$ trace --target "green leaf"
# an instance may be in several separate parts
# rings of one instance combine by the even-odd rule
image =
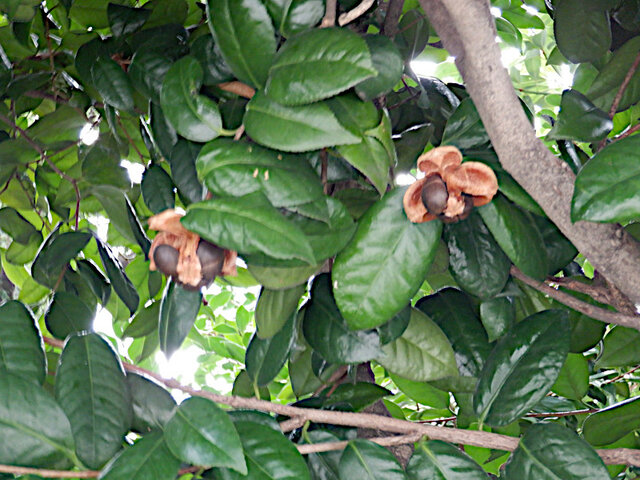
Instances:
[[[395,85],[399,82],[402,76],[404,68],[404,64],[403,59],[398,49],[390,39],[382,35],[367,35],[364,38],[371,55],[373,69],[377,72],[377,75],[364,80],[355,86],[355,90],[359,97],[365,100],[371,100],[392,90]]]
[[[55,384],[55,395],[70,421],[76,445],[76,452],[81,461],[91,469],[99,469],[117,452],[122,448],[123,437],[130,427],[132,412],[129,394],[123,369],[119,359],[111,346],[98,333],[72,335],[65,343],[59,362]]]
[[[359,382],[355,383],[345,383],[338,385],[330,395],[324,399],[323,408],[333,408],[338,409],[345,406],[357,412],[376,402],[386,396],[392,395],[392,392],[378,385],[367,382]]]
[[[157,214],[167,209],[171,209],[175,207],[175,198],[173,182],[171,178],[161,166],[154,164],[145,170],[141,184],[141,188],[144,201],[147,206],[152,213]]]
[[[448,392],[438,389],[426,382],[419,382],[406,379],[390,373],[390,377],[396,386],[406,395],[418,403],[437,409],[445,409],[449,408],[450,401]]]
[[[398,33],[395,38],[395,42],[404,57],[405,61],[410,61],[419,55],[425,48],[429,40],[429,22],[425,14],[419,9],[411,9],[404,14],[398,25]]]
[[[308,280],[310,276],[317,272],[321,266],[317,265],[310,266],[290,267],[268,267],[250,263],[248,267],[249,272],[256,280],[260,284],[266,288],[273,290],[287,289],[304,283]]]
[[[247,347],[245,359],[246,370],[250,377],[255,381],[258,386],[265,386],[271,382],[278,374],[286,362],[294,340],[295,313],[288,316],[289,317],[282,329],[272,337],[267,339],[262,339],[255,335],[252,338]]]
[[[100,476],[100,480],[120,480],[125,478],[129,480],[171,480],[176,478],[180,465],[180,461],[172,455],[166,444],[164,437],[161,432],[152,432],[139,440],[133,445],[127,448],[106,465]]]
[[[34,280],[50,288],[55,286],[61,274],[63,268],[65,268],[69,261],[77,256],[79,252],[83,249],[91,238],[91,233],[83,232],[68,232],[58,235],[57,228],[47,238],[43,244],[34,261],[31,269]]]
[[[132,225],[130,219],[130,208],[127,204],[128,198],[123,191],[112,185],[95,185],[90,188],[90,193],[96,197],[106,212],[112,226],[127,240],[135,244],[138,240],[132,230]]]
[[[587,359],[581,354],[577,354],[569,353],[555,383],[551,389],[556,394],[572,400],[581,401],[586,394],[589,386],[589,369]]]
[[[520,442],[519,447],[515,450],[506,466],[505,477],[509,480],[518,480],[526,478],[534,478],[538,480],[602,480],[610,477],[601,459],[591,447],[574,432],[561,425],[552,423],[539,423],[529,427]]]
[[[476,147],[481,147],[490,142],[490,140],[471,97],[462,100],[456,109],[448,119],[443,133],[442,142],[443,145],[453,145],[461,149],[470,149]]]
[[[50,394],[30,380],[8,373],[0,374],[0,436],[11,441],[0,442],[0,462],[4,464],[34,467],[66,469],[70,467],[73,456],[74,444],[70,423],[64,412]]]
[[[516,325],[498,341],[481,374],[473,400],[475,413],[480,417],[480,422],[497,427],[509,424],[528,411],[546,395],[556,380],[569,350],[569,326],[567,312],[562,310],[547,310],[530,316]]]
[[[75,294],[70,292],[58,291],[54,296],[45,315],[45,321],[47,328],[55,338],[63,340],[71,333],[93,330],[93,322],[95,315],[95,310],[89,306]]]
[[[229,67],[224,60],[219,46],[215,42],[212,35],[208,34],[198,37],[191,46],[191,53],[200,63],[204,72],[204,78],[203,83],[206,85],[215,85],[224,82],[232,81],[235,78]]]
[[[606,137],[611,131],[613,127],[613,123],[608,114],[596,107],[586,96],[575,90],[570,89],[563,92],[558,117],[553,127],[546,138],[555,140],[564,139],[588,142],[596,142]]]
[[[233,383],[231,394],[242,397],[249,398],[255,397],[256,393],[256,386],[246,370],[242,370],[236,377]],[[263,400],[269,401],[271,397],[269,390],[266,386],[262,387],[258,387],[258,397]]]
[[[188,139],[197,142],[207,142],[219,136],[222,128],[222,123],[218,106],[213,100],[198,93],[201,86],[204,73],[198,61],[190,56],[182,58],[172,65],[165,75],[160,96],[162,109],[167,119],[179,134]]]
[[[493,347],[488,343],[486,334],[478,318],[476,310],[469,297],[462,292],[452,288],[446,288],[432,295],[422,298],[415,306],[431,318],[442,330],[450,341],[455,353],[456,361],[460,375],[473,377],[479,375],[485,362]]]
[[[75,261],[78,274],[85,280],[91,290],[103,306],[106,306],[110,297],[111,291],[111,284],[104,275],[91,260],[81,259]]]
[[[312,453],[306,456],[309,470],[314,480],[339,480],[339,462],[343,451],[329,451],[321,453]],[[341,440],[336,435],[324,430],[317,429],[306,432],[310,443],[336,442]]]
[[[171,167],[171,174],[174,182],[183,201],[188,200],[188,203],[194,203],[204,200],[205,196],[205,190],[198,179],[196,168],[196,159],[200,150],[200,145],[181,139],[175,145],[171,150],[168,160]]]
[[[637,219],[640,214],[640,163],[639,158],[640,136],[630,136],[609,145],[592,157],[579,172],[576,178],[571,211],[571,221],[585,220],[599,222],[625,222]]]
[[[151,102],[150,109],[150,126],[153,136],[153,138],[159,150],[165,158],[171,158],[172,150],[178,141],[178,134],[165,115],[159,103]]]
[[[91,75],[94,85],[106,103],[114,107],[119,110],[130,111],[134,110],[133,88],[130,79],[120,65],[110,58],[102,56],[98,56],[95,60],[91,67]]]
[[[274,30],[266,8],[260,0],[242,0],[238,1],[224,0],[207,0],[207,15],[209,22],[209,26],[226,62],[238,79],[257,88],[263,87],[276,50],[276,42]]]
[[[554,224],[545,217],[538,216],[534,216],[535,223],[543,238],[548,261],[547,272],[548,275],[555,275],[557,272],[565,267],[574,259],[578,252],[574,245],[562,234],[555,224]]]
[[[409,304],[397,314],[385,323],[376,328],[380,336],[380,341],[382,345],[389,343],[397,339],[406,329],[410,321],[411,309],[411,305]]]
[[[288,40],[279,51],[270,69],[265,89],[266,94],[279,103],[291,106],[309,104],[336,95],[377,74],[373,66],[370,52],[364,39],[348,29],[326,28],[310,30]]]
[[[512,302],[507,297],[500,297],[484,301],[480,305],[480,318],[488,336],[488,340],[492,342],[500,337],[509,330],[511,326],[515,323],[515,308]]]
[[[375,359],[390,372],[404,378],[415,381],[429,381],[451,376],[457,376],[458,372],[453,350],[447,338],[438,325],[422,312],[414,308],[411,312],[410,322],[404,333],[396,340],[382,347],[382,354]]]
[[[140,310],[134,315],[131,322],[126,327],[123,333],[124,336],[128,336],[134,338],[144,337],[157,329],[159,321],[160,303],[156,301]]]
[[[340,460],[339,469],[340,480],[358,479],[375,480],[407,480],[403,469],[391,452],[383,447],[367,440],[361,439],[357,439],[349,442],[342,455]]]
[[[163,295],[160,307],[159,331],[160,343],[160,347],[167,357],[171,356],[180,346],[186,337],[194,323],[202,301],[202,295],[200,291],[193,291],[187,290],[178,285],[174,281],[169,281]]]
[[[470,456],[460,449],[448,443],[436,440],[421,442],[416,448],[407,466],[407,475],[410,480],[432,479],[437,480],[488,480],[488,475]]]
[[[497,242],[514,264],[527,275],[538,280],[543,280],[547,273],[547,258],[543,240],[541,235],[528,213],[520,209],[501,196],[496,196],[492,202],[478,209],[479,214]]]
[[[283,154],[241,141],[234,141],[230,139],[218,139],[206,144],[201,150],[196,162],[197,171],[207,187],[213,194],[236,197],[260,191],[268,198],[271,204],[277,207],[287,207],[320,200],[323,196],[322,185],[319,178],[312,169],[305,158]]]
[[[144,254],[145,256],[145,260],[148,259],[148,253],[150,249],[151,243],[150,239],[148,238],[144,229],[141,224],[134,207],[125,195],[125,204],[127,213],[127,217],[131,231],[136,240],[136,242]]]
[[[384,146],[376,139],[367,135],[357,144],[338,146],[338,153],[350,164],[363,173],[372,183],[376,188],[380,194],[384,194],[389,180],[389,171],[390,163]]]
[[[64,144],[69,141],[75,143],[78,141],[80,132],[87,122],[85,118],[79,111],[72,107],[64,104],[51,113],[44,115],[33,124],[27,131],[31,138],[43,144]]]
[[[261,480],[310,480],[309,472],[303,458],[292,443],[278,431],[264,424],[246,421],[239,421],[234,424],[241,439],[247,464],[246,476],[229,470],[217,470],[216,474],[222,480],[238,480],[242,479]]]
[[[264,2],[277,30],[286,38],[315,26],[320,21],[323,16],[325,11],[323,0],[268,0]]]
[[[446,226],[444,233],[449,253],[449,268],[455,280],[464,291],[481,298],[491,298],[502,290],[506,283],[509,276],[510,261],[495,240],[485,225],[477,212],[473,211],[466,220]]]
[[[274,290],[263,288],[261,291],[255,309],[255,319],[257,336],[262,339],[268,339],[272,337],[281,330],[289,318],[297,309],[300,298],[306,290],[306,286],[303,284],[286,289]]]
[[[571,346],[570,351],[573,353],[581,353],[595,346],[604,336],[607,325],[606,323],[593,319],[581,313],[574,311],[570,311],[571,339]]]
[[[98,250],[103,266],[111,282],[113,288],[118,296],[125,304],[132,315],[138,309],[139,301],[139,296],[134,286],[131,281],[127,276],[122,266],[109,245],[103,242],[97,237],[95,237]]]
[[[9,207],[0,208],[0,229],[17,242],[23,244],[27,244],[32,236],[38,233],[35,227],[18,212],[14,209]]]
[[[337,145],[353,144],[361,142],[361,138],[351,133],[342,126],[325,103],[318,103],[302,106],[283,106],[258,91],[247,105],[244,123],[247,133],[254,141],[268,147],[289,152],[304,152]],[[296,135],[290,135],[292,131],[296,131]]]
[[[243,475],[247,473],[247,468],[243,454],[239,436],[237,431],[227,414],[211,401],[201,397],[191,397],[180,404],[173,416],[166,425],[165,432],[165,440],[172,453],[181,460],[191,464],[209,467],[215,466],[232,468]]]
[[[574,63],[596,61],[608,52],[611,42],[611,31],[609,21],[609,16],[604,3],[599,0],[561,0],[554,3],[554,28],[555,38],[559,49],[568,60]]]
[[[332,293],[329,274],[322,274],[315,277],[310,293],[310,300],[307,305],[303,321],[303,330],[305,339],[325,360],[331,363],[361,363],[370,360],[381,354],[378,332],[368,330],[351,331],[336,305]]]
[[[11,300],[0,307],[0,353],[0,372],[13,374],[40,384],[45,382],[47,363],[44,353],[44,346],[41,334],[37,327],[34,319],[29,311],[21,302]]]
[[[154,429],[163,429],[174,413],[176,402],[168,391],[152,380],[132,372],[128,372],[126,377],[131,397],[133,412],[132,428],[141,433],[145,433]]]
[[[143,26],[151,14],[151,10],[140,8],[132,8],[114,3],[109,3],[107,7],[107,15],[111,31],[115,38],[125,36],[134,32]]]
[[[220,198],[191,205],[182,222],[186,228],[213,243],[222,247],[244,253],[262,253],[273,258],[286,259],[296,258],[311,264],[316,263],[310,244],[300,229],[288,220],[259,193],[255,193],[246,196],[234,198]]]
[[[640,333],[636,329],[619,326],[614,326],[607,334],[604,338],[601,355],[597,360],[597,368],[603,368],[620,367],[630,365],[637,365],[640,361],[640,353],[635,347],[640,339]]]
[[[634,430],[640,428],[640,397],[633,397],[610,406],[595,413],[588,416],[584,421],[582,431],[584,439],[592,445],[599,446],[608,445],[615,442]]]
[[[360,220],[355,234],[351,242],[337,255],[332,272],[335,301],[351,329],[373,328],[386,322],[403,308],[418,290],[434,257],[441,231],[441,222],[412,223],[407,219],[402,206],[402,199],[405,189],[397,189],[388,193],[365,213]]]

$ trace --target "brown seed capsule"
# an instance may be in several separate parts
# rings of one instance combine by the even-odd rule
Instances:
[[[446,184],[438,174],[428,177],[421,191],[421,200],[428,212],[434,215],[438,215],[442,213],[447,206],[448,192]]]
[[[463,193],[464,203],[465,203],[463,212],[458,216],[459,220],[463,220],[467,218],[470,214],[473,208],[473,200],[471,196],[464,194]]]
[[[163,244],[156,247],[153,256],[154,261],[158,270],[167,276],[177,277],[177,269],[179,254],[178,250],[169,245]]]
[[[225,256],[223,249],[205,240],[201,239],[197,249],[197,255],[201,264],[202,279],[198,287],[210,285],[221,272]]]

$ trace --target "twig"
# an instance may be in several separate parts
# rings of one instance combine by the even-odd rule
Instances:
[[[295,407],[253,398],[220,395],[209,391],[198,390],[181,384],[173,379],[165,379],[160,375],[138,366],[123,362],[125,370],[151,377],[168,388],[180,390],[193,396],[203,397],[218,403],[241,409],[250,409],[273,413],[311,422],[374,429],[401,434],[416,434],[424,435],[432,439],[458,444],[470,445],[506,451],[514,451],[517,447],[520,439],[505,435],[481,431],[466,430],[450,427],[442,427],[417,423],[378,415]],[[597,451],[606,463],[640,466],[640,450],[624,449],[607,449]],[[60,348],[64,342],[50,337],[44,337],[45,343]]]
[[[217,85],[217,87],[224,91],[227,91],[248,99],[251,99],[255,93],[255,89],[241,82],[237,81],[233,81],[229,82],[224,82]]]
[[[43,478],[97,478],[101,473],[101,471],[90,470],[78,471],[56,470],[44,469],[6,465],[0,464],[0,473],[7,473],[17,475],[36,475]],[[179,470],[178,475],[184,475],[190,473],[194,473],[202,469],[202,467],[187,467]]]
[[[326,28],[335,26],[337,4],[337,0],[326,0],[325,10],[325,14],[320,25],[320,28]]]
[[[404,0],[389,0],[382,30],[382,33],[386,36],[392,39],[394,38],[398,31],[398,27],[400,16],[401,16],[404,4]]]
[[[245,128],[244,124],[241,124],[240,127],[238,127],[234,135],[234,140],[237,141],[241,138],[245,131]]]
[[[612,311],[589,304],[578,299],[567,293],[557,290],[543,282],[531,278],[527,276],[516,267],[512,266],[510,271],[513,276],[526,284],[571,308],[597,320],[607,323],[633,328],[640,331],[640,315],[629,315]]]
[[[640,129],[640,124],[635,125],[616,137],[613,141],[617,141],[627,137],[636,132]]]
[[[617,380],[621,379],[630,374],[640,369],[640,365],[638,365],[626,372],[606,381],[601,384],[604,385],[616,382]]]
[[[313,444],[303,444],[297,446],[299,452],[303,455],[314,453],[318,453],[343,449],[348,445],[349,441],[338,441],[334,442],[325,442]],[[424,435],[417,433],[419,434],[412,434],[387,437],[376,437],[366,439],[372,442],[385,447],[403,445],[418,442]]]
[[[115,113],[116,120],[118,124],[124,133],[128,141],[140,158],[142,160],[143,164],[147,162],[144,156],[140,151],[135,144],[133,140],[124,126],[120,117],[116,114]]]
[[[545,282],[560,285],[574,291],[586,294],[596,301],[610,305],[620,312],[633,315],[635,312],[635,306],[614,286],[605,281],[598,284],[590,284],[582,282],[576,278],[568,277],[549,277]]]
[[[291,418],[291,419],[284,421],[280,423],[280,427],[283,433],[287,433],[303,426],[307,421],[303,418]]]
[[[362,0],[362,2],[354,8],[348,12],[341,14],[338,20],[339,26],[343,26],[353,21],[364,14],[370,9],[373,4],[375,0]]]
[[[590,414],[595,413],[599,411],[599,409],[583,409],[581,410],[570,411],[558,412],[551,412],[533,413],[529,413],[525,415],[525,417],[534,418],[544,418],[563,417],[576,415],[583,414]]]
[[[328,154],[327,154],[326,150],[322,150],[320,156],[321,154],[321,182],[323,186],[324,195],[328,195],[329,191],[329,187],[327,183],[328,158]]]

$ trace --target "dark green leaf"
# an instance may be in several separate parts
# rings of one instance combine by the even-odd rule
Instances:
[[[103,306],[106,306],[110,297],[111,291],[111,284],[104,275],[91,260],[81,259],[76,261],[77,272],[83,277],[91,290]]]
[[[215,85],[223,82],[227,82],[233,80],[234,76],[229,67],[222,57],[219,46],[215,43],[212,35],[208,34],[199,37],[194,41],[191,47],[191,53],[200,63],[203,69],[204,75],[203,83],[206,85]]]
[[[348,480],[357,478],[365,480],[407,480],[403,469],[391,452],[383,447],[367,440],[357,439],[349,442],[342,455],[339,466],[340,480]]]
[[[151,49],[139,48],[131,60],[128,71],[134,86],[138,91],[159,105],[163,79],[173,63],[172,58],[165,53]]]
[[[23,244],[27,244],[32,236],[38,233],[35,227],[14,209],[9,207],[0,209],[0,229],[7,234],[17,242]]]
[[[174,351],[178,349],[186,337],[194,323],[202,301],[202,295],[200,291],[190,291],[183,288],[172,281],[169,281],[161,302],[159,325],[160,347],[167,357],[171,356]]]
[[[582,431],[584,439],[592,445],[601,446],[610,444],[615,442],[636,429],[640,428],[640,397],[633,397],[624,401],[615,404],[588,416],[584,422]]]
[[[391,374],[390,376],[396,386],[406,395],[418,403],[434,408],[441,409],[445,409],[449,408],[450,401],[448,392],[438,389],[426,382],[421,382],[413,381]]]
[[[109,3],[107,7],[107,15],[112,34],[116,37],[126,36],[142,27],[151,14],[151,10],[140,8],[132,8],[114,3]]]
[[[152,165],[146,169],[143,175],[141,186],[142,194],[146,205],[152,213],[157,214],[167,209],[171,209],[175,207],[175,201],[174,186],[171,178],[161,166],[157,165]]]
[[[596,142],[606,137],[611,131],[613,127],[613,123],[608,114],[596,107],[586,96],[575,90],[570,89],[563,92],[558,117],[552,129],[547,136],[547,139],[564,139],[588,142]]]
[[[266,8],[263,3],[258,0],[242,0],[238,1],[224,0],[209,0],[207,6],[207,14],[209,22],[209,26],[226,62],[238,79],[257,88],[263,87],[276,50],[276,42],[274,30]]]
[[[297,309],[300,298],[306,290],[306,286],[302,284],[286,289],[278,290],[274,290],[263,288],[260,293],[255,309],[255,319],[257,334],[259,338],[266,339],[270,338],[280,331],[286,322]]]
[[[546,218],[538,215],[534,216],[535,223],[543,238],[548,261],[547,272],[548,275],[554,275],[561,269],[565,267],[574,259],[578,252],[574,245],[561,233],[557,226]]]
[[[388,155],[383,145],[376,139],[366,135],[359,144],[343,145],[338,147],[338,152],[347,162],[360,171],[369,179],[381,195],[385,192],[389,179],[389,170],[390,164]]]
[[[43,144],[55,144],[69,142],[77,143],[80,132],[87,122],[84,116],[76,109],[67,105],[59,106],[54,112],[44,115],[30,127],[27,131],[31,138]]]
[[[321,453],[312,453],[306,456],[307,460],[307,464],[313,480],[339,480],[339,462],[343,451],[331,451]],[[308,432],[308,437],[310,442],[315,443],[331,442],[340,441],[338,437],[332,433],[322,430],[313,430]]]
[[[440,328],[428,317],[421,311],[414,308],[411,312],[411,317],[409,325],[403,334],[393,342],[382,346],[382,354],[375,359],[390,372],[407,379],[415,381],[428,381],[443,378],[449,376],[457,376],[458,372],[453,350],[447,338]]]
[[[40,384],[45,381],[47,363],[44,353],[44,347],[41,334],[36,325],[33,317],[23,304],[17,301],[9,301],[0,307],[0,350],[2,354],[0,358],[0,371],[4,373],[11,373]]]
[[[493,426],[504,426],[514,421],[529,410],[545,396],[557,378],[569,349],[569,325],[567,311],[557,310],[547,310],[530,316],[516,325],[498,341],[481,374],[474,396],[474,409],[481,422]]]
[[[351,133],[342,126],[325,103],[318,103],[302,106],[283,106],[258,91],[248,104],[244,120],[246,131],[254,141],[271,148],[291,152],[304,152],[337,145],[353,144],[361,142],[361,138]],[[292,131],[296,131],[296,135],[290,135]]]
[[[50,394],[30,380],[8,373],[3,373],[0,377],[0,436],[11,441],[0,441],[0,463],[30,467],[57,468],[64,469],[69,468],[72,464],[70,459],[74,456],[74,443],[70,425],[66,415]]]
[[[390,192],[367,211],[360,221],[352,241],[336,257],[332,277],[336,302],[349,327],[354,329],[373,328],[386,322],[405,307],[422,283],[435,254],[441,230],[441,222],[431,222],[416,224],[409,222],[402,207],[402,199],[405,189],[397,189]]]
[[[62,340],[72,333],[84,331],[92,331],[95,312],[93,308],[91,308],[76,295],[69,292],[60,291],[56,292],[45,316],[45,322],[48,330],[55,337]]]
[[[139,296],[131,281],[126,275],[122,266],[109,245],[103,242],[98,237],[95,237],[100,257],[104,268],[116,293],[125,304],[132,315],[138,309],[139,301]]]
[[[473,211],[467,220],[447,226],[444,231],[449,253],[450,270],[456,282],[468,293],[484,298],[491,298],[502,290],[509,276],[510,261],[496,242],[478,214]]]
[[[480,147],[487,144],[490,140],[471,97],[462,100],[456,109],[449,118],[445,127],[442,139],[442,144],[449,145],[453,145],[461,149],[468,149],[476,147]]]
[[[566,58],[573,63],[577,63],[597,60],[607,52],[611,43],[611,32],[609,22],[609,16],[603,3],[598,0],[562,0],[554,3],[554,28],[555,38],[559,49]]]
[[[635,347],[640,339],[640,333],[636,329],[619,326],[614,326],[607,334],[604,338],[601,355],[597,360],[597,366],[600,368],[620,367],[630,365],[635,365],[640,363],[640,352]]]
[[[122,190],[112,185],[95,185],[90,188],[90,193],[94,195],[103,207],[110,221],[110,225],[114,227],[125,239],[135,244],[138,240],[133,232],[131,220],[130,207],[127,203],[129,199]]]
[[[368,35],[364,38],[370,52],[372,61],[372,65],[377,74],[376,76],[366,79],[355,86],[356,93],[364,100],[369,100],[391,91],[396,84],[400,81],[404,68],[403,59],[398,49],[390,39],[382,35]]]
[[[359,411],[372,404],[384,397],[392,395],[390,391],[378,385],[367,382],[359,382],[357,383],[344,383],[337,386],[330,396],[325,398],[323,407],[328,408],[348,405],[353,411]]]
[[[165,440],[172,453],[181,460],[195,465],[229,467],[243,474],[247,474],[247,468],[243,454],[239,436],[228,415],[211,401],[200,397],[191,397],[180,404],[173,416],[166,425],[165,432]]]
[[[287,38],[295,34],[311,28],[319,22],[325,11],[323,0],[268,0],[264,2],[276,28],[283,36]]]
[[[581,354],[577,354],[569,353],[555,383],[551,389],[556,394],[572,400],[581,401],[586,394],[589,386],[589,369],[587,359]]]
[[[198,179],[195,165],[200,149],[200,145],[181,139],[175,145],[171,150],[168,160],[170,164],[172,177],[175,184],[181,197],[191,203],[202,201],[205,196],[205,190]]]
[[[480,318],[488,336],[488,340],[492,342],[500,337],[509,330],[515,321],[515,308],[511,300],[505,297],[500,297],[484,301],[480,305]]]
[[[409,324],[411,313],[411,305],[407,305],[406,307],[385,323],[376,328],[379,334],[381,344],[384,345],[393,341],[403,334]]]
[[[574,432],[561,425],[552,423],[540,423],[529,427],[520,442],[519,447],[515,450],[506,466],[506,480],[520,480],[526,478],[534,478],[538,480],[599,480],[610,478],[602,460],[592,448]]]
[[[91,77],[96,88],[106,103],[120,110],[127,111],[132,111],[134,107],[133,88],[129,78],[120,65],[110,58],[101,56],[96,59],[91,67]]]
[[[425,479],[442,480],[488,480],[488,475],[472,458],[463,451],[448,443],[436,440],[421,442],[415,450],[407,466],[407,475],[410,480],[421,480]]]
[[[303,323],[303,330],[306,341],[329,363],[359,363],[371,360],[381,354],[378,334],[374,331],[356,331],[350,330],[336,305],[332,293],[329,274],[321,274],[314,279],[310,294],[310,300],[306,307]]]
[[[132,319],[131,323],[124,330],[123,335],[135,338],[144,337],[157,329],[159,321],[160,303],[156,301],[137,312]]]
[[[55,384],[55,394],[70,422],[76,444],[76,453],[83,463],[92,469],[100,469],[122,446],[123,437],[129,429],[132,416],[132,409],[124,372],[119,359],[111,346],[98,334],[91,333],[71,336],[66,342],[59,360]]]
[[[430,33],[428,20],[425,14],[419,9],[410,9],[403,15],[398,27],[398,33],[395,38],[395,42],[402,54],[405,60],[409,61],[418,56],[425,48],[428,42]]]
[[[289,315],[289,317],[282,329],[272,337],[267,339],[262,339],[255,335],[252,338],[246,350],[245,363],[247,372],[250,376],[256,382],[258,386],[264,386],[270,383],[278,374],[288,359],[290,350],[294,340],[295,313]]]
[[[132,400],[133,414],[132,428],[141,433],[145,433],[154,429],[163,429],[165,425],[171,418],[174,412],[176,406],[176,402],[168,391],[152,380],[135,373],[127,372],[127,381]]]
[[[165,115],[159,103],[151,102],[150,107],[150,125],[153,136],[153,138],[161,153],[166,158],[172,158],[171,154],[174,147],[178,141],[178,134]]]
[[[640,163],[639,158],[640,136],[631,136],[618,141],[608,146],[599,152],[586,163],[577,176],[572,200],[571,221],[586,220],[600,222],[625,222],[636,219],[640,214]]]
[[[593,319],[585,315],[575,311],[570,311],[571,338],[571,346],[570,351],[573,353],[581,353],[593,347],[603,338],[607,325],[606,323]]]
[[[232,392],[231,390],[232,395],[236,395],[241,397],[250,398],[255,397],[256,394],[255,385],[253,381],[246,370],[242,370],[236,377],[233,383]],[[262,387],[258,387],[258,395],[260,399],[269,401],[271,398],[269,390],[266,386]]]
[[[57,230],[54,230],[45,241],[37,255],[32,266],[32,273],[34,280],[50,288],[54,287],[60,276],[63,268],[67,265],[69,261],[77,256],[79,252],[83,249],[91,238],[91,234],[86,232],[68,232],[58,235]]]
[[[304,283],[315,273],[320,269],[320,265],[293,267],[273,267],[263,266],[256,264],[249,263],[248,270],[258,283],[269,289],[276,290],[287,289]]]
[[[145,256],[145,260],[148,258],[148,254],[151,244],[151,242],[147,236],[142,226],[135,210],[129,199],[125,195],[125,204],[130,228],[132,233],[135,238],[136,242],[140,247]]]

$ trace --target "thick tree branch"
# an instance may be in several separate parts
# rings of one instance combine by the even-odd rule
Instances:
[[[456,58],[456,65],[461,73],[503,167],[541,206],[547,215],[600,272],[635,303],[640,303],[640,246],[619,225],[584,222],[571,223],[570,213],[575,177],[567,164],[556,157],[536,137],[535,132],[524,113],[507,72],[501,63],[500,50],[495,40],[496,32],[488,1],[483,0],[419,0],[448,52]]]
[[[387,4],[387,9],[382,30],[382,33],[388,37],[393,39],[398,32],[398,27],[400,16],[401,16],[404,4],[404,0],[390,0]]]

